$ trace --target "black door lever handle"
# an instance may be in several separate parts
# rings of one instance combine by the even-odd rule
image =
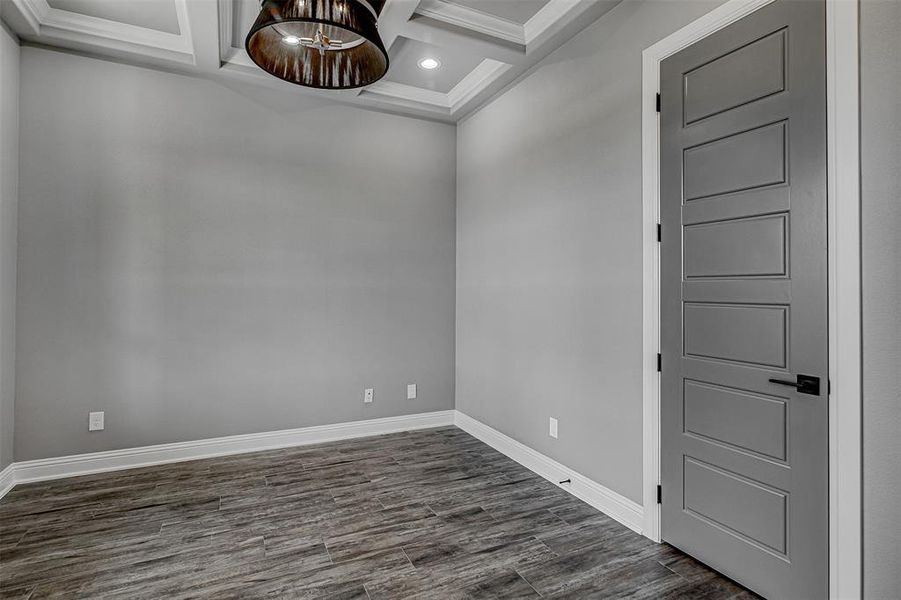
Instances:
[[[796,381],[793,381],[773,378],[769,379],[770,383],[794,387],[800,393],[811,395],[820,395],[820,379],[817,377],[806,375],[798,375]]]

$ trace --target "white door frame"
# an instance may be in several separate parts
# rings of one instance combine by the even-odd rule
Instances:
[[[828,230],[829,378],[831,385],[829,401],[829,594],[832,599],[860,599],[862,586],[861,483],[862,404],[861,399],[861,347],[860,198],[858,18],[859,0],[827,0],[827,144]],[[660,265],[656,226],[659,221],[659,127],[656,101],[662,60],[775,0],[731,0],[643,51],[642,99],[643,277],[643,475],[644,535],[660,542],[660,510],[655,492],[660,481],[660,378],[657,369],[657,354],[660,350]]]

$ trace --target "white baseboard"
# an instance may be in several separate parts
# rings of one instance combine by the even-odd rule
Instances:
[[[444,426],[454,425],[455,410],[441,411],[276,431],[199,440],[20,462],[11,464],[0,473],[0,498],[18,484],[164,464],[312,444]]]
[[[15,472],[14,463],[9,465],[0,472],[0,500],[15,486]]]
[[[643,508],[636,503],[459,411],[442,411],[277,431],[224,437],[35,460],[13,463],[0,472],[0,499],[17,484],[57,479],[259,451],[316,444],[327,442],[429,428],[455,425],[541,476],[555,483],[568,478],[573,483],[560,487],[638,533],[642,533]]]
[[[455,425],[490,446],[595,508],[638,533],[642,533],[643,521],[643,506],[615,492],[475,419],[456,410]],[[561,485],[557,482],[570,478],[571,484]]]

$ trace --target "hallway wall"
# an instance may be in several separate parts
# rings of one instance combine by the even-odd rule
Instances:
[[[642,436],[641,357],[642,330],[641,163],[641,51],[719,5],[719,1],[626,0],[544,60],[528,76],[458,127],[456,408],[639,503],[642,499]],[[548,417],[559,419],[559,440],[548,437]]]
[[[15,369],[16,336],[15,325],[16,291],[17,221],[19,153],[19,103],[20,51],[18,39],[0,21],[0,471],[14,461]]]
[[[894,0],[863,0],[861,7],[861,174],[863,308],[863,420],[864,590],[866,599],[901,598],[901,572],[898,568],[898,558],[901,554],[901,516],[896,503],[901,487],[901,392],[901,275],[901,117],[901,3]]]

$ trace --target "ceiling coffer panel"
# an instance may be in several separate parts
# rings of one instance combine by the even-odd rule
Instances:
[[[322,89],[349,90],[331,95],[336,101],[453,123],[480,107],[567,40],[624,0],[0,0],[4,23],[23,40],[141,65],[216,78],[228,83],[243,80],[264,91],[268,88],[292,92],[277,79],[295,83],[294,92],[322,97]]]
[[[183,33],[180,29],[175,1],[171,0],[47,0],[47,4],[50,8],[86,16],[102,19],[115,23],[121,23],[176,35]],[[1,4],[11,0],[0,0]]]

